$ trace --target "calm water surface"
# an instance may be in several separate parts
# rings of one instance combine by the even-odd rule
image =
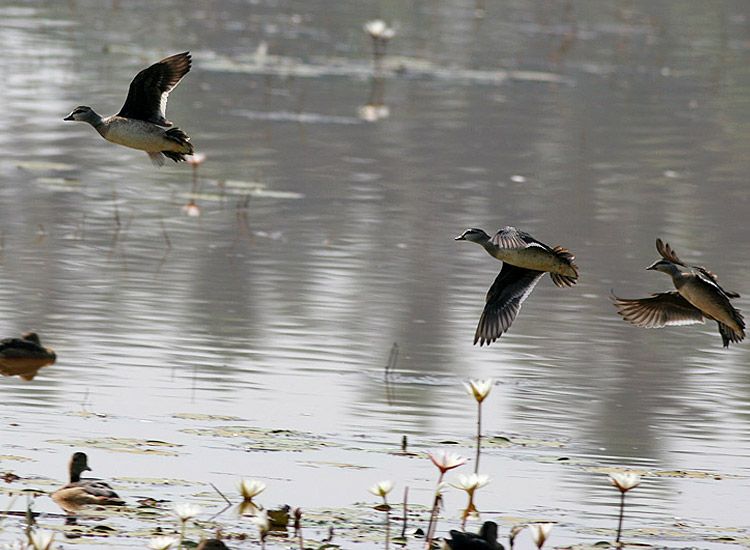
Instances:
[[[725,548],[750,537],[750,354],[747,343],[724,350],[714,324],[646,332],[622,323],[607,299],[610,289],[630,298],[672,288],[667,278],[643,269],[655,259],[654,238],[661,235],[686,259],[718,270],[723,285],[748,295],[749,240],[750,16],[746,2],[489,1],[480,20],[471,1],[363,2],[269,0],[186,3],[176,2],[4,2],[0,8],[1,75],[0,146],[0,305],[2,337],[34,329],[60,358],[31,381],[0,379],[1,469],[27,478],[3,487],[0,508],[24,509],[6,493],[26,487],[48,490],[64,480],[66,460],[73,449],[87,451],[96,475],[107,477],[130,503],[141,497],[203,503],[207,517],[222,507],[207,481],[234,495],[240,477],[257,477],[269,484],[261,502],[318,510],[374,500],[365,489],[380,478],[411,486],[412,503],[428,503],[435,473],[428,461],[389,455],[405,433],[418,451],[470,438],[475,421],[473,405],[460,386],[468,378],[493,377],[497,384],[485,407],[485,432],[529,442],[487,451],[481,466],[494,480],[478,497],[485,518],[499,521],[503,535],[516,521],[557,521],[551,545],[613,539],[616,496],[599,467],[624,466],[655,472],[690,470],[692,477],[650,475],[629,501],[626,539],[659,545]],[[208,160],[199,168],[196,194],[190,166],[152,167],[145,154],[107,144],[89,127],[61,121],[79,103],[109,114],[119,109],[133,74],[167,54],[191,49],[195,67],[171,96],[168,117],[189,133]],[[575,289],[559,289],[543,279],[506,336],[488,349],[471,346],[486,290],[501,266],[477,247],[452,241],[467,226],[493,231],[509,223],[574,251],[583,276]],[[376,15],[399,24],[393,43],[383,95],[391,115],[374,124],[357,116],[370,96],[369,44],[360,25]],[[226,426],[307,431],[331,446],[259,453],[247,437],[206,437],[195,429]],[[149,531],[130,517],[105,520],[124,532],[106,544],[141,548]],[[100,447],[104,437],[167,442],[171,456]],[[61,526],[55,504],[41,496],[33,502],[42,526]],[[448,492],[442,529],[457,524],[464,496]],[[17,540],[23,524],[11,516],[1,525],[0,542]],[[399,348],[397,368],[386,385],[384,367],[394,342]],[[136,484],[142,478],[184,480],[180,485]],[[76,547],[100,547],[102,539],[75,540]],[[193,198],[201,216],[187,216],[184,208]],[[236,416],[236,421],[202,419],[202,414]],[[229,532],[251,532],[246,521]]]

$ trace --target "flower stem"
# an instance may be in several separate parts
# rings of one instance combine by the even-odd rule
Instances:
[[[624,514],[624,510],[625,492],[621,492],[619,518],[617,530],[616,542],[619,546],[620,540]]]
[[[434,531],[436,530],[437,514],[437,510],[440,498],[440,487],[445,473],[441,470],[438,480],[434,499],[426,534],[426,541],[425,546],[426,550],[430,550]]]
[[[385,550],[388,550],[389,546],[390,538],[390,512],[387,508],[385,512],[386,516],[386,529],[385,546]]]
[[[482,405],[481,400],[478,404],[477,425],[477,446],[475,464],[475,474],[478,474],[481,448],[481,417]]]

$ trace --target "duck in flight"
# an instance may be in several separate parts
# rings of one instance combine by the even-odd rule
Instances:
[[[103,117],[87,106],[76,107],[64,120],[87,122],[96,129],[103,138],[111,142],[146,152],[156,166],[163,166],[166,157],[178,162],[186,160],[184,155],[193,155],[194,149],[187,134],[164,117],[169,94],[178,84],[191,67],[191,57],[189,52],[183,52],[163,59],[138,73],[131,83],[126,101],[120,111],[115,115]]]
[[[75,452],[72,456],[69,463],[69,483],[54,492],[50,496],[66,512],[73,513],[85,505],[113,505],[117,506],[125,504],[114,490],[104,481],[92,479],[81,479],[81,474],[85,471],[92,471],[87,462],[87,455],[82,452]]]
[[[704,267],[700,266],[688,265],[681,261],[669,244],[657,238],[655,247],[662,258],[647,268],[665,273],[671,277],[676,291],[657,293],[648,298],[634,299],[619,298],[613,294],[612,300],[620,315],[627,321],[636,326],[646,328],[659,328],[667,326],[701,324],[707,319],[716,321],[724,347],[728,347],[730,342],[735,343],[742,341],[745,336],[745,323],[742,315],[729,301],[733,298],[738,298],[739,294],[726,290],[719,285],[716,275]]]
[[[470,241],[481,245],[490,255],[503,262],[502,269],[487,293],[485,306],[475,333],[474,344],[488,345],[495,341],[508,330],[524,302],[544,274],[549,273],[554,284],[559,287],[569,287],[577,283],[578,275],[578,268],[573,261],[576,257],[568,250],[558,246],[552,248],[534,238],[529,234],[509,226],[500,230],[491,238],[483,229],[469,228],[454,240]]]

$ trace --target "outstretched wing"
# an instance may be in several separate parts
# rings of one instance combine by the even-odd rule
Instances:
[[[677,292],[665,292],[655,294],[648,298],[636,299],[623,299],[612,294],[611,298],[620,315],[627,321],[636,326],[644,328],[659,328],[667,326],[699,324],[705,322],[703,313],[691,304]]]
[[[511,226],[506,226],[498,231],[492,238],[491,242],[501,248],[514,249],[526,248],[530,246],[540,246],[546,249],[550,248],[533,238],[530,234],[519,230]]]
[[[517,267],[505,262],[501,270],[487,294],[485,307],[480,318],[475,335],[474,344],[488,345],[497,340],[502,334],[508,330],[520,310],[522,304],[532,291],[542,276],[544,272]]]
[[[657,238],[656,243],[657,250],[663,258],[671,262],[685,267],[689,267],[696,271],[706,282],[716,287],[729,298],[738,298],[741,296],[738,293],[726,290],[719,285],[717,275],[708,269],[702,266],[693,265],[689,266],[682,262],[668,243],[664,243],[660,238]]]
[[[656,238],[656,247],[657,251],[662,257],[662,258],[671,262],[683,266],[687,265],[683,262],[682,262],[668,243],[664,243],[660,238]]]
[[[191,56],[189,52],[184,52],[166,58],[139,72],[130,84],[129,92],[126,100],[118,115],[124,117],[147,121],[163,126],[169,126],[173,124],[165,118],[166,105],[169,94],[191,68]]]

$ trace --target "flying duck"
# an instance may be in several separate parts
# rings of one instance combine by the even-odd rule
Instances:
[[[16,375],[27,381],[32,380],[40,368],[53,364],[56,360],[56,355],[54,351],[42,346],[38,335],[34,331],[23,334],[20,338],[8,338],[0,340],[0,373],[7,376]]]
[[[445,539],[446,546],[452,550],[504,550],[503,545],[497,541],[497,537],[498,527],[496,523],[491,521],[485,521],[481,527],[479,533],[464,532],[456,530],[450,530],[451,539]]]
[[[454,239],[469,241],[479,244],[492,256],[503,262],[503,267],[486,295],[486,303],[478,324],[473,344],[488,345],[495,341],[508,330],[519,311],[521,306],[544,274],[549,273],[554,284],[559,287],[569,287],[577,283],[578,275],[578,268],[573,261],[576,257],[568,250],[558,246],[552,248],[534,238],[529,234],[512,227],[508,226],[500,229],[492,238],[483,229],[470,228]]]
[[[64,120],[86,122],[93,126],[103,138],[111,142],[147,152],[153,163],[158,166],[163,166],[166,156],[176,162],[185,161],[185,155],[193,155],[194,149],[187,134],[174,126],[164,115],[169,94],[178,84],[191,67],[191,57],[189,52],[183,52],[163,59],[138,73],[131,83],[126,101],[120,111],[115,115],[103,117],[87,106],[76,107]]]
[[[92,471],[87,462],[87,455],[82,452],[75,452],[72,456],[69,463],[69,476],[70,482],[50,495],[53,500],[65,511],[71,513],[76,511],[84,505],[121,505],[125,504],[111,487],[104,481],[89,479],[81,479],[81,474],[85,471]]]
[[[704,267],[684,264],[668,244],[657,238],[655,247],[662,258],[645,269],[660,271],[670,276],[677,291],[657,293],[648,298],[634,299],[622,299],[612,294],[613,302],[619,313],[625,320],[636,326],[646,328],[660,328],[664,326],[702,324],[707,319],[716,321],[724,346],[742,341],[745,336],[745,323],[742,315],[729,301],[733,298],[739,298],[739,294],[726,290],[719,285],[716,275]]]

